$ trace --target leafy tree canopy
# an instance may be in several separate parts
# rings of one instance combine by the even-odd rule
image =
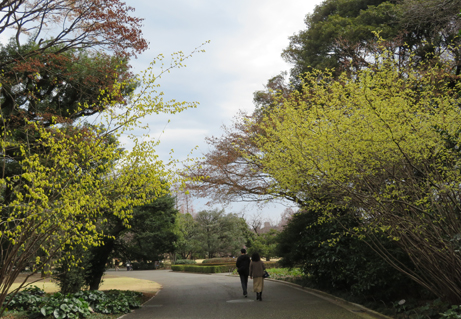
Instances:
[[[246,222],[241,218],[234,214],[227,214],[222,210],[211,210],[209,211],[200,211],[195,218],[199,228],[198,239],[201,245],[202,251],[208,255],[208,258],[212,258],[219,254],[222,255],[236,255],[238,252],[244,245],[246,241],[244,229],[247,229]]]
[[[130,227],[124,237],[125,238],[127,255],[131,260],[139,260],[149,261],[162,260],[165,253],[175,252],[176,244],[178,238],[177,233],[177,225],[176,221],[178,212],[175,208],[175,199],[169,193],[156,199],[152,202],[135,208],[133,213],[133,217],[130,221]]]
[[[399,32],[396,14],[396,4],[389,1],[377,0],[326,0],[315,8],[313,13],[307,15],[305,19],[306,29],[290,37],[290,45],[283,52],[282,56],[289,62],[294,64],[292,71],[293,81],[305,72],[314,69],[339,69],[341,61],[355,52],[343,52],[347,48],[339,44],[341,39],[349,44],[360,44],[372,41],[374,37],[372,31],[382,30],[381,35],[385,38],[394,38]]]
[[[173,58],[170,67],[163,69],[161,74],[154,75],[151,67],[134,79],[126,80],[117,77],[109,92],[101,92],[98,104],[102,106],[100,114],[101,125],[72,127],[61,125],[47,125],[39,121],[27,121],[19,131],[23,134],[20,139],[15,135],[18,130],[5,125],[0,132],[1,163],[5,169],[12,161],[16,165],[14,175],[3,169],[0,181],[1,198],[0,252],[0,303],[1,305],[10,287],[21,270],[32,262],[32,274],[54,261],[64,249],[72,250],[74,245],[81,245],[84,249],[102,244],[106,238],[97,225],[105,222],[104,213],[109,212],[120,220],[123,226],[128,224],[133,215],[133,207],[144,205],[167,193],[163,180],[178,182],[175,174],[160,161],[155,151],[158,141],[150,138],[146,135],[140,136],[132,132],[135,128],[148,131],[148,125],[141,125],[139,120],[148,115],[161,113],[174,114],[190,107],[195,107],[196,103],[163,101],[156,82],[162,74],[182,65],[181,61],[188,58],[178,52]],[[117,140],[123,133],[131,142],[132,150],[121,150],[117,144],[111,142],[111,134]],[[126,93],[130,103],[121,109],[119,97]],[[128,90],[135,84],[139,85],[141,91]],[[13,157],[8,155],[7,150],[16,150]],[[159,56],[152,64],[161,61],[163,57]],[[41,250],[42,256],[35,258]]]
[[[448,61],[445,65],[415,67],[416,63],[410,59],[404,67],[392,53],[381,47],[382,53],[374,56],[375,64],[369,68],[342,74],[338,77],[330,73],[317,71],[305,74],[300,92],[295,92],[286,98],[281,94],[275,107],[259,121],[250,124],[260,126],[261,130],[254,140],[260,153],[249,157],[261,162],[264,171],[276,180],[280,188],[299,194],[305,207],[318,207],[326,212],[330,209],[348,207],[358,214],[362,226],[348,231],[368,236],[382,232],[396,241],[401,249],[406,252],[420,272],[416,273],[396,263],[391,264],[438,296],[454,303],[461,301],[461,284],[456,277],[446,278],[442,274],[451,272],[454,266],[460,263],[459,256],[454,252],[458,250],[459,223],[455,221],[458,215],[461,178],[459,170],[459,122],[461,118],[459,107],[459,81],[452,82],[452,66]],[[382,255],[389,261],[393,258],[391,253]]]
[[[298,83],[300,77],[305,72],[315,69],[324,70],[334,68],[337,74],[350,65],[357,68],[367,66],[367,57],[373,49],[374,39],[373,32],[379,32],[383,38],[392,42],[396,53],[408,58],[407,50],[416,53],[421,61],[449,52],[453,54],[450,58],[455,60],[458,66],[460,61],[457,34],[460,28],[460,22],[456,14],[461,8],[461,1],[429,0],[420,1],[414,0],[391,1],[373,0],[326,0],[315,8],[313,13],[307,15],[305,20],[306,28],[291,37],[289,46],[282,53],[283,58],[294,65],[291,72],[293,82]],[[459,66],[457,72],[460,72]]]

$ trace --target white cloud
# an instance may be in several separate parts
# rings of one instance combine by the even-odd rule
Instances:
[[[205,152],[208,148],[204,140],[206,136],[221,135],[221,126],[229,123],[239,110],[252,111],[254,107],[252,101],[254,91],[263,89],[266,80],[291,67],[281,59],[282,50],[288,46],[290,36],[305,28],[304,21],[305,15],[312,12],[314,8],[322,0],[309,1],[281,0],[245,0],[223,1],[199,0],[176,0],[162,1],[132,0],[127,3],[136,8],[135,14],[146,17],[144,33],[150,44],[150,50],[132,63],[136,69],[146,68],[148,63],[159,53],[167,55],[174,51],[183,50],[185,54],[208,39],[212,42],[204,47],[207,52],[198,54],[186,62],[187,68],[174,71],[161,79],[162,88],[167,98],[190,101],[200,101],[200,106],[196,109],[187,111],[182,114],[167,116],[171,120],[161,138],[161,144],[158,150],[161,157],[167,157],[170,149],[175,149],[175,156],[181,159],[197,145]],[[146,118],[150,125],[155,138],[166,124],[166,116]],[[269,209],[272,218],[279,217],[273,209]],[[201,156],[200,151],[195,156]]]

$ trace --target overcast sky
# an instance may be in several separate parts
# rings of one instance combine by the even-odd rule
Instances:
[[[268,79],[291,67],[281,59],[282,50],[287,47],[291,35],[305,29],[304,19],[306,14],[311,13],[320,0],[309,1],[281,0],[235,0],[231,1],[193,0],[172,0],[164,1],[128,0],[126,4],[135,8],[133,15],[144,18],[143,36],[150,42],[149,50],[131,62],[135,72],[147,68],[149,64],[160,52],[168,56],[173,52],[181,50],[186,54],[204,42],[210,40],[205,46],[206,53],[198,53],[186,62],[187,68],[175,70],[160,80],[161,88],[167,99],[173,98],[177,100],[196,101],[200,103],[199,108],[187,110],[183,113],[170,116],[158,116],[147,118],[153,138],[160,137],[161,143],[157,151],[162,159],[168,160],[170,149],[174,149],[176,159],[183,159],[196,146],[195,156],[200,156],[208,151],[205,137],[221,135],[221,125],[230,123],[239,110],[250,112],[254,109],[253,92],[263,89]],[[277,220],[284,209],[283,206],[267,205],[262,211],[265,217]],[[247,216],[259,211],[255,206],[245,207],[240,204],[236,204],[225,211],[239,213],[245,211]],[[197,211],[205,208],[202,200],[194,200],[194,207]]]

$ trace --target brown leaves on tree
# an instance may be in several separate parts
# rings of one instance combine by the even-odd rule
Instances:
[[[258,202],[262,203],[267,200],[282,197],[289,200],[297,201],[296,196],[279,190],[271,177],[264,172],[264,168],[258,160],[248,158],[248,155],[257,155],[259,151],[252,139],[259,129],[255,126],[249,127],[245,120],[249,117],[241,112],[231,127],[223,127],[224,133],[221,137],[215,137],[207,138],[207,142],[211,147],[211,151],[204,155],[204,159],[185,171],[184,176],[200,181],[188,184],[188,189],[193,192],[195,196],[212,198],[213,200],[226,203],[234,201],[253,202]]]
[[[51,51],[58,53],[79,48],[96,48],[100,50],[108,50],[119,56],[125,57],[134,56],[147,49],[148,43],[142,36],[142,19],[130,16],[130,12],[135,10],[119,0],[13,0],[0,2],[0,34],[6,31],[15,30],[13,37],[17,46],[21,46],[21,41],[25,40],[37,43],[38,47],[22,54],[21,59]],[[2,59],[0,63],[1,67],[14,62],[13,59]]]

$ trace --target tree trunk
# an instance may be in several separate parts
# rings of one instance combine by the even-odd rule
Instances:
[[[101,283],[102,277],[105,271],[105,264],[109,261],[109,257],[114,247],[115,243],[115,239],[111,238],[104,238],[103,245],[91,248],[91,252],[92,254],[90,262],[91,265],[89,271],[86,276],[86,281],[88,285],[90,290],[98,290]],[[126,228],[120,220],[117,225],[113,228],[109,235],[117,238],[122,231],[126,230]]]
[[[87,276],[87,282],[90,290],[98,290],[101,283],[101,280],[106,268],[105,266],[109,259],[110,254],[112,251],[115,243],[113,239],[104,240],[104,245],[95,247],[91,250],[92,254],[91,261],[91,267],[88,275]]]

